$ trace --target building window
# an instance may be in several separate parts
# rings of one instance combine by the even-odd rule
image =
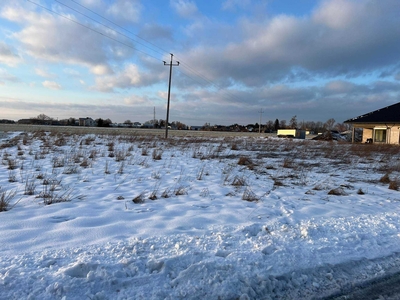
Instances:
[[[384,129],[378,129],[380,130],[375,130],[375,134],[374,139],[375,142],[386,142],[386,131],[388,130]]]

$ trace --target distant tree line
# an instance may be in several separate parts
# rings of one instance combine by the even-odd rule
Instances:
[[[210,123],[206,123],[198,129],[209,131],[230,131],[245,132],[252,131],[256,132],[260,131],[270,133],[275,132],[279,129],[300,129],[309,131],[313,133],[319,133],[334,130],[340,132],[352,129],[350,124],[338,123],[332,118],[331,118],[324,122],[318,121],[298,121],[297,117],[295,114],[289,121],[276,119],[267,121],[263,124],[255,123],[254,124],[240,125],[236,123],[231,125],[211,125]],[[57,120],[45,114],[39,114],[38,116],[27,119],[18,120],[18,123],[33,124],[55,125],[72,126],[79,126],[79,119],[71,117],[67,119]],[[166,128],[165,120],[161,119],[155,119],[144,122],[143,124],[138,122],[133,123],[131,120],[127,120],[122,123],[125,127],[131,127],[135,126],[146,128]],[[108,127],[115,126],[111,119],[98,118],[94,120],[94,126],[101,127]],[[179,121],[173,121],[167,125],[173,129],[183,130],[190,129],[190,127]],[[2,119],[0,123],[16,123],[12,120]]]
[[[251,131],[258,132],[260,129],[262,132],[271,133],[275,132],[279,129],[300,129],[309,131],[315,133],[319,133],[327,131],[334,130],[339,132],[343,132],[351,129],[351,124],[338,123],[332,118],[331,118],[324,122],[318,121],[303,121],[299,122],[296,115],[289,120],[290,121],[275,119],[275,121],[269,120],[265,123],[260,125],[257,123],[252,124],[248,124],[245,126],[236,124],[228,125],[229,126],[217,125],[211,126],[210,123],[205,123],[202,129],[212,131]]]
[[[13,124],[16,122],[14,120],[2,119],[0,119],[0,123],[3,124]]]
[[[161,128],[165,128],[166,126],[166,121],[162,119],[156,120],[158,119],[152,119],[154,120],[149,120],[143,123],[143,127]],[[189,126],[179,121],[168,122],[168,126],[174,129],[182,130],[186,130],[189,129]]]

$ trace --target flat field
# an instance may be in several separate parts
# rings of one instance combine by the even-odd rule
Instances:
[[[1,126],[3,133],[0,139],[0,246],[0,299],[9,299],[183,299],[320,299],[344,293],[367,280],[377,279],[395,272],[400,266],[400,193],[400,148],[396,146],[280,139],[264,135],[182,131],[170,131],[170,139],[163,139],[163,131],[126,129],[106,129],[71,127],[25,127]]]
[[[0,124],[0,132],[17,131],[33,132],[35,131],[44,130],[49,132],[53,132],[81,134],[98,134],[117,135],[154,136],[165,137],[165,129],[154,129],[132,128],[121,128],[109,127],[110,128],[99,127],[66,126],[55,126],[33,125],[9,124]],[[230,137],[249,136],[274,136],[277,134],[242,132],[232,132],[210,131],[182,130],[170,130],[168,130],[168,137],[197,137],[201,136],[212,137],[222,137],[226,136]]]

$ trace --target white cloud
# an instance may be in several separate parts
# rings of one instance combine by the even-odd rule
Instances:
[[[49,81],[45,80],[47,81],[42,82],[42,85],[46,88],[54,90],[60,90],[62,88],[61,85],[53,81]]]
[[[175,10],[177,14],[183,18],[189,18],[193,17],[198,13],[198,9],[196,5],[193,1],[187,0],[170,0],[170,4],[173,9]]]
[[[139,86],[141,82],[141,75],[137,66],[132,64],[128,64],[124,70],[114,75],[104,76],[96,78],[96,84],[95,89],[104,92],[110,92],[117,88],[121,88],[123,89],[130,88],[135,86]]]
[[[4,85],[5,83],[6,82],[17,82],[20,80],[17,77],[11,74],[5,69],[0,69],[0,81],[1,79]]]
[[[111,74],[112,72],[111,68],[108,65],[104,64],[98,64],[100,65],[96,65],[92,67],[91,68],[90,70],[93,74],[98,75],[104,75]]]
[[[168,95],[167,91],[158,91],[157,94],[158,97],[162,99],[167,99],[167,95]]]
[[[173,40],[173,31],[171,27],[169,26],[163,26],[156,24],[144,24],[141,28],[141,29],[138,35],[152,41],[155,40],[161,41],[164,40]]]
[[[222,3],[222,9],[224,10],[228,10],[243,9],[247,7],[251,4],[251,1],[249,0],[227,0]]]
[[[151,105],[153,101],[148,96],[144,96],[132,95],[128,97],[126,97],[123,99],[125,104],[130,105],[145,105],[143,104]]]
[[[35,71],[35,73],[39,76],[46,78],[53,78],[58,77],[54,74],[50,73],[47,71],[40,68],[36,68]]]
[[[0,63],[3,64],[10,66],[15,66],[21,62],[21,58],[20,57],[12,47],[3,42],[0,42]]]
[[[81,76],[80,72],[74,69],[70,68],[65,68],[64,67],[63,72],[66,74],[72,77],[79,77]]]
[[[135,23],[139,22],[141,14],[142,8],[140,1],[136,0],[117,0],[110,6],[109,7],[107,11],[107,14],[112,16],[117,19],[118,19],[119,22],[135,22]]]
[[[355,84],[351,83],[347,81],[341,80],[333,80],[335,81],[328,82],[325,87],[327,91],[337,93],[339,94],[344,93],[348,93],[354,91],[355,87],[356,87]]]
[[[92,70],[94,74],[106,74],[110,72],[110,61],[119,61],[132,57],[134,50],[109,39],[106,37],[79,25],[67,19],[44,12],[40,13],[30,11],[18,6],[8,6],[2,10],[2,16],[7,19],[21,24],[21,30],[14,33],[12,37],[21,44],[21,50],[34,58],[44,62],[51,62],[69,64],[74,64],[87,67]],[[114,32],[109,31],[106,33],[109,37],[116,34]],[[88,27],[93,27],[98,31],[102,31],[102,28],[97,28],[92,24]],[[1,53],[6,51],[0,46],[0,60],[1,58]],[[69,18],[84,23],[70,15]]]
[[[24,10],[21,6],[18,5],[18,3],[12,3],[14,4],[9,3],[9,4],[5,6],[1,9],[0,14],[2,17],[11,21],[18,22],[22,23],[25,20],[31,15],[34,13],[28,10]],[[25,15],[20,15],[21,12],[25,13],[23,14]]]
[[[379,1],[375,0],[367,1],[362,1],[340,0],[343,5],[339,10],[335,0],[326,1],[309,16],[298,17],[285,15],[280,15],[260,21],[248,19],[239,23],[240,28],[232,28],[231,35],[239,35],[242,39],[224,45],[220,42],[212,45],[202,45],[180,54],[175,54],[183,61],[202,62],[196,64],[197,71],[222,84],[228,79],[233,84],[242,84],[246,86],[262,86],[268,83],[280,82],[295,78],[298,69],[309,76],[346,76],[355,77],[378,68],[385,69],[398,62],[400,58],[400,19],[397,14],[400,9],[400,2],[396,0]],[[333,16],[343,21],[342,25],[338,25],[329,20],[324,23],[319,22],[323,15],[329,15],[329,9]],[[197,32],[192,32],[193,36],[200,40],[201,35],[195,33],[204,33],[208,30],[203,29]],[[228,41],[223,38],[219,41]],[[358,9],[353,9],[356,4]]]
[[[322,2],[321,6],[314,12],[313,19],[316,23],[324,24],[332,28],[337,29],[342,29],[347,28],[356,20],[355,16],[362,14],[364,6],[360,3],[356,3],[355,1],[343,0],[339,0],[331,1],[332,0]]]

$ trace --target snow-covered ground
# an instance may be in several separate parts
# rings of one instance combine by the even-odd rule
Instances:
[[[39,131],[30,133],[10,132],[0,141],[0,200],[9,201],[8,210],[0,212],[0,299],[301,299],[322,298],[348,290],[359,283],[396,272],[400,265],[400,193],[395,189],[400,169],[400,153],[398,147],[254,137],[218,138],[172,138],[167,141],[157,137],[61,134]],[[386,173],[392,183],[382,182]]]

